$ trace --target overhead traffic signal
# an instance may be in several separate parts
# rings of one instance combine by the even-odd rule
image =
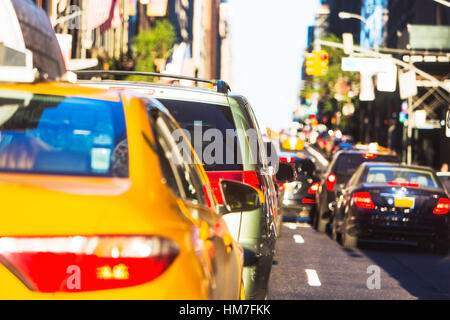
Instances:
[[[324,50],[320,50],[318,51],[311,51],[313,52],[307,54],[305,63],[306,65],[306,74],[308,75],[319,76],[325,76],[328,70],[328,53]]]

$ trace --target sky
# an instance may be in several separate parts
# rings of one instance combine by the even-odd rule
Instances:
[[[312,25],[314,21],[314,14],[319,4],[320,0],[229,0],[230,8],[230,25],[232,64],[231,90],[234,92],[243,94],[249,101],[255,113],[262,131],[267,127],[277,131],[287,126],[292,120],[292,114],[298,104],[298,98],[301,76],[302,55],[305,49],[307,40],[307,26]]]

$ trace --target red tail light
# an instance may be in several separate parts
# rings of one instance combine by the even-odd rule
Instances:
[[[252,186],[260,190],[262,190],[262,186],[263,182],[262,183],[262,178],[261,174],[257,171],[245,171],[244,173],[244,177],[243,182]]]
[[[367,209],[374,209],[375,207],[371,197],[369,193],[367,192],[357,192],[353,194],[352,199],[352,200],[358,208]]]
[[[149,236],[99,236],[89,237],[76,236],[72,237],[24,238],[0,238],[0,256],[9,268],[29,289],[42,292],[56,292],[60,291],[75,292],[101,290],[134,286],[149,282],[161,275],[171,264],[178,254],[178,246],[172,241],[165,238]]]
[[[440,198],[436,206],[433,211],[433,214],[442,215],[447,214],[450,210],[450,200],[446,198]]]
[[[292,157],[280,157],[279,160],[281,162],[286,162],[291,163],[289,162],[294,162],[295,159]]]
[[[207,174],[210,181],[210,184],[215,197],[216,197],[217,202],[219,205],[223,204],[223,200],[221,191],[219,185],[220,180],[231,180],[241,182],[243,182],[243,172],[241,171],[208,171]]]
[[[309,194],[316,194],[320,186],[320,183],[318,182],[314,182],[316,183],[313,183],[310,187],[308,191]]]
[[[309,204],[314,204],[317,202],[313,199],[304,198],[303,200],[302,198],[302,203]]]
[[[374,153],[364,153],[363,156],[364,158],[369,159],[374,159],[378,156]]]
[[[327,178],[326,182],[326,186],[329,191],[333,191],[337,181],[337,179],[336,175],[332,173]]]

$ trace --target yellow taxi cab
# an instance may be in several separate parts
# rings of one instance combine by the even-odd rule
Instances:
[[[291,136],[287,136],[279,142],[281,142],[281,148],[284,150],[296,151],[300,151],[304,149],[304,140],[299,137]]]
[[[14,23],[5,23],[6,30],[0,34],[0,46],[8,56],[0,62],[0,201],[2,205],[0,231],[0,299],[243,299],[242,275],[243,251],[231,237],[222,216],[227,213],[261,206],[259,193],[250,186],[228,181],[220,182],[225,205],[217,206],[206,175],[194,154],[189,162],[183,156],[172,134],[178,127],[163,106],[154,99],[145,99],[131,92],[86,88],[60,80],[70,78],[65,72],[59,47],[47,17],[32,2],[0,2],[0,18]],[[35,21],[33,32],[46,34],[46,51],[32,52],[35,42],[28,32],[22,36],[20,28],[22,21],[27,21],[27,14],[42,18]]]
[[[0,299],[237,299],[242,297],[242,276],[243,255],[240,247],[231,237],[221,215],[215,212],[213,195],[208,186],[207,176],[199,164],[183,162],[171,133],[177,125],[157,100],[142,99],[129,92],[118,92],[79,87],[73,84],[55,83],[0,84],[0,200],[2,204],[2,221],[0,228]],[[229,188],[246,188],[243,193],[252,187],[229,185],[223,183]]]

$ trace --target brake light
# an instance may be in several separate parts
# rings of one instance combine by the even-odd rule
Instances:
[[[317,202],[313,199],[304,198],[303,200],[302,198],[302,203],[309,204],[314,204]]]
[[[446,214],[449,212],[450,208],[450,200],[446,198],[440,198],[436,206],[433,211],[433,214],[442,215]]]
[[[364,153],[363,156],[364,158],[369,159],[374,159],[378,156],[374,153]]]
[[[287,162],[289,163],[294,162],[295,159],[292,157],[280,157],[279,160],[281,162]]]
[[[419,184],[409,183],[392,182],[385,182],[389,185],[394,186],[411,187],[419,187]]]
[[[262,190],[262,186],[263,182],[262,183],[262,178],[261,174],[257,171],[245,171],[243,177],[244,177],[243,182],[252,186],[260,190]]]
[[[91,237],[74,236],[70,237],[47,237],[15,238],[6,237],[0,238],[0,256],[10,269],[29,289],[42,292],[78,292],[111,289],[140,285],[151,281],[161,275],[171,264],[178,254],[179,250],[175,242],[165,238],[153,236],[95,236]]]
[[[326,182],[326,186],[329,191],[333,191],[336,184],[337,179],[336,175],[332,173],[327,178]]]
[[[308,191],[309,194],[316,194],[320,186],[320,183],[318,182],[314,182],[316,183],[313,183],[310,187]]]
[[[375,207],[371,197],[369,193],[367,192],[357,192],[353,194],[352,199],[352,200],[358,208],[367,209],[374,209]]]
[[[234,181],[243,182],[243,172],[241,171],[235,172],[237,171],[209,171],[205,173],[207,173],[210,183],[210,185],[218,204],[220,205],[223,204],[223,200],[222,195],[219,184],[220,180],[230,180]]]

